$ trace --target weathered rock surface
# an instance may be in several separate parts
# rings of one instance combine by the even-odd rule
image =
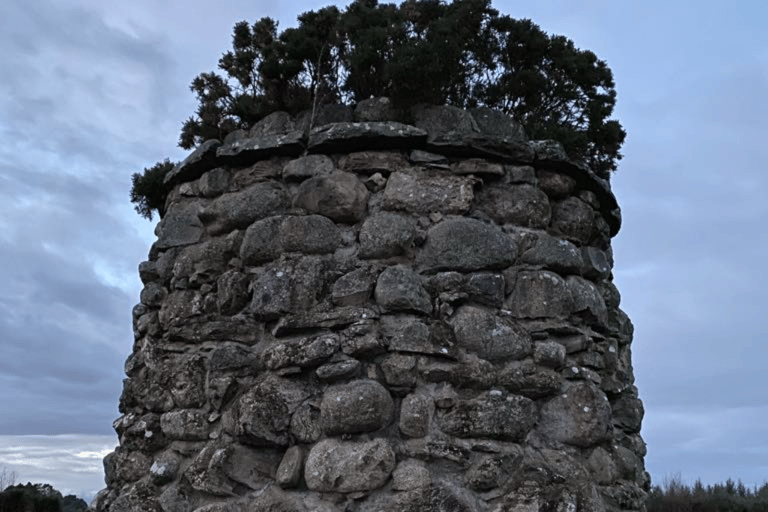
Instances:
[[[503,268],[510,266],[517,258],[517,247],[512,238],[497,227],[478,220],[467,218],[450,218],[436,225],[428,231],[426,243],[419,259],[420,265],[428,271],[451,270],[466,271]]]
[[[376,98],[348,105],[320,105],[314,114],[277,112],[219,142],[209,140],[169,175],[167,210],[157,228],[158,239],[138,269],[143,288],[132,314],[134,339],[115,428],[121,445],[104,460],[107,488],[93,501],[93,511],[220,512],[273,511],[362,512],[638,511],[650,484],[642,462],[647,449],[639,434],[644,410],[634,383],[631,355],[633,324],[622,310],[613,277],[610,239],[618,230],[621,216],[609,183],[582,164],[571,162],[558,142],[525,140],[522,129],[507,115],[487,109],[419,106],[410,115],[416,126],[398,124],[390,101]]]
[[[379,438],[366,442],[347,442],[334,439],[326,439],[314,445],[307,458],[305,470],[305,479],[308,489],[321,492],[341,492],[345,493],[374,490],[384,485],[394,469],[396,460],[394,452],[386,440]]]

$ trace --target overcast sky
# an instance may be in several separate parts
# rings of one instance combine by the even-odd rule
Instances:
[[[198,73],[215,69],[220,54],[230,48],[233,23],[270,16],[279,20],[281,29],[294,26],[297,14],[330,4],[324,1],[234,0],[217,5],[197,0],[5,0],[0,3],[0,284],[0,467],[17,472],[19,481],[49,482],[62,491],[89,494],[103,486],[100,458],[117,443],[110,425],[116,417],[125,360],[132,347],[130,313],[141,288],[137,268],[154,240],[154,224],[137,216],[128,200],[131,175],[166,157],[177,161],[186,155],[176,147],[180,125],[196,107],[187,85]],[[642,435],[648,444],[647,467],[657,484],[677,472],[690,484],[699,476],[707,484],[740,477],[748,486],[768,480],[768,397],[763,377],[768,361],[763,332],[766,328],[768,181],[768,4],[762,0],[718,1],[494,1],[494,8],[518,18],[531,18],[547,32],[566,35],[580,48],[592,50],[613,69],[619,99],[615,115],[629,133],[620,167],[612,181],[625,219],[615,243],[615,278],[636,331],[633,348],[635,373],[646,411]]]

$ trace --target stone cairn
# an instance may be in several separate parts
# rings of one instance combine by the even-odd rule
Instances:
[[[650,479],[644,468],[645,445],[639,434],[643,409],[633,382],[630,347],[634,327],[619,307],[619,293],[613,283],[610,240],[620,228],[620,211],[608,182],[566,156],[558,142],[526,140],[519,126],[500,112],[482,108],[467,111],[447,106],[421,106],[410,111],[411,124],[399,124],[386,98],[363,101],[357,107],[325,106],[314,116],[277,113],[220,141],[207,141],[167,175],[168,199],[148,260],[138,267],[144,287],[133,315],[136,336],[115,426],[121,445],[104,459],[107,487],[94,499],[92,510],[113,512],[336,511],[500,512],[641,510]]]

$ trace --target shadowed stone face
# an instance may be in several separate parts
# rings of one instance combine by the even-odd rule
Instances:
[[[556,141],[528,142],[510,116],[483,108],[466,111],[453,107],[420,107],[411,113],[417,127],[395,123],[390,102],[375,98],[350,107],[322,107],[314,119],[331,123],[309,129],[310,114],[273,113],[253,127],[202,147],[172,173],[167,208],[148,260],[138,266],[144,288],[133,312],[134,342],[115,428],[121,445],[104,460],[107,486],[94,503],[95,512],[244,512],[252,510],[311,512],[379,512],[626,511],[639,509],[649,484],[643,465],[645,446],[639,434],[644,410],[634,387],[631,360],[632,324],[619,307],[620,295],[612,281],[610,237],[617,232],[621,216],[607,183],[570,160]]]

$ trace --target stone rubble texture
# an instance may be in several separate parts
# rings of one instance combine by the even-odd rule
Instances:
[[[642,464],[646,446],[639,434],[644,410],[635,387],[631,362],[632,323],[619,308],[620,294],[612,282],[610,241],[620,228],[620,211],[609,185],[581,164],[570,161],[556,141],[529,141],[509,116],[487,109],[464,110],[443,106],[423,106],[411,112],[415,126],[400,124],[386,97],[347,107],[324,107],[311,128],[308,115],[272,114],[249,130],[203,144],[167,176],[167,212],[156,228],[157,239],[138,271],[144,287],[133,313],[135,339],[115,427],[121,444],[104,461],[107,485],[90,506],[97,512],[323,511],[328,512],[405,511],[517,512],[642,510],[650,479]]]

